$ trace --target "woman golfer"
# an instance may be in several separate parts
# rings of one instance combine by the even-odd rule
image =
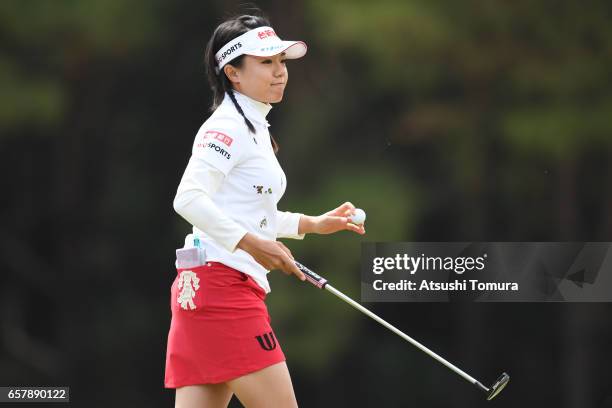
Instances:
[[[344,230],[365,234],[364,228],[350,223],[348,218],[356,208],[349,202],[320,216],[278,211],[277,206],[287,187],[286,177],[276,158],[278,146],[269,133],[266,118],[272,103],[281,102],[288,79],[286,60],[300,58],[306,54],[306,45],[299,41],[282,41],[264,17],[245,15],[225,21],[216,28],[206,48],[206,65],[208,77],[214,96],[213,113],[197,132],[191,155],[173,203],[175,210],[193,226],[193,233],[187,236],[185,247],[200,246],[206,259],[200,266],[188,268],[177,267],[178,273],[171,290],[172,321],[169,333],[166,359],[165,388],[176,388],[176,407],[227,407],[233,393],[246,407],[296,407],[297,403],[283,352],[273,329],[264,300],[270,289],[266,274],[274,268],[304,280],[302,272],[294,265],[291,251],[276,238],[302,239],[306,233],[328,234]]]

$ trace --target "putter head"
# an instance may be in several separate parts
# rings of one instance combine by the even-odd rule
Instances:
[[[508,383],[510,379],[509,375],[505,372],[501,374],[501,375],[495,383],[490,387],[489,391],[489,395],[487,396],[487,400],[491,400],[499,394],[505,387]]]

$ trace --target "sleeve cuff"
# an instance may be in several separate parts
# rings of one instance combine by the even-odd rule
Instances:
[[[232,253],[236,251],[238,243],[242,240],[242,239],[248,232],[246,229],[240,228],[236,230],[238,231],[234,234],[226,240],[222,244],[228,251]]]
[[[305,236],[305,233],[298,235],[300,219],[303,214],[299,213],[295,213],[278,211],[277,214],[277,220],[278,224],[277,229],[277,238],[287,238],[303,240]]]

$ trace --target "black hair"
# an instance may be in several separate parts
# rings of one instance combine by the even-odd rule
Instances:
[[[213,93],[213,102],[210,111],[214,111],[221,103],[227,92],[237,110],[242,116],[250,132],[255,134],[255,129],[253,125],[245,115],[242,108],[237,101],[234,92],[231,82],[227,77],[223,70],[218,70],[215,55],[221,47],[237,37],[249,31],[258,27],[267,26],[271,25],[268,19],[262,15],[239,15],[228,19],[221,23],[215,30],[211,38],[208,42],[205,53],[205,62],[206,72],[209,84]],[[232,66],[239,68],[242,66],[244,59],[244,54],[230,61]],[[274,153],[278,152],[279,146],[270,133],[270,137]]]

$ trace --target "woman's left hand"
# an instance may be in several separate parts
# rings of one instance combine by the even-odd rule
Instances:
[[[354,214],[355,210],[355,206],[348,201],[337,208],[319,216],[313,217],[313,230],[312,232],[320,234],[329,234],[344,230],[347,230],[355,232],[361,235],[365,234],[364,224],[358,225],[352,223],[348,217]]]

